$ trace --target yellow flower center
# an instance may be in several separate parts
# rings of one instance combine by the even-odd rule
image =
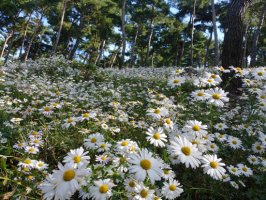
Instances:
[[[216,161],[212,161],[211,163],[210,161],[210,166],[215,169],[218,167],[218,163]]]
[[[246,167],[242,167],[242,170],[245,172],[247,172],[247,168]]]
[[[216,145],[212,144],[211,143],[210,148],[214,149],[212,148],[215,148],[215,146]]]
[[[141,159],[140,165],[144,170],[148,170],[151,169],[151,165],[152,165],[150,161],[146,159],[142,160]]]
[[[260,98],[262,99],[266,99],[266,95],[261,95]]]
[[[91,139],[91,143],[96,143],[97,139],[94,137],[92,138]]]
[[[37,131],[33,131],[32,134],[32,135],[37,136],[38,134],[38,132]]]
[[[128,141],[123,141],[121,144],[121,146],[128,146]]]
[[[72,181],[70,180],[74,179],[75,175],[75,171],[73,170],[68,170],[64,172],[63,176],[63,180],[66,181]]]
[[[212,95],[213,99],[217,100],[221,98],[220,94],[215,93],[215,94]]]
[[[146,198],[148,196],[148,192],[144,189],[140,192],[140,196],[143,198]]]
[[[263,72],[258,72],[257,75],[259,76],[263,76]]]
[[[156,114],[160,114],[161,113],[160,109],[156,108],[158,109],[155,109],[154,113]]]
[[[213,77],[213,79],[217,77],[217,75],[216,74],[212,74],[211,77],[212,79]]]
[[[72,118],[68,118],[67,122],[69,123],[73,122],[73,119]]]
[[[160,137],[160,133],[156,132],[153,136],[153,137],[155,140],[159,140],[161,136]]]
[[[181,148],[182,153],[186,155],[187,156],[189,156],[191,153],[191,149],[187,146],[185,146]]]
[[[81,161],[81,157],[79,156],[75,156],[73,157],[74,163],[79,163]]]
[[[105,155],[100,158],[104,161],[107,160],[107,156]]]
[[[106,147],[106,143],[105,145],[104,143],[99,146],[103,149],[107,148]]]
[[[18,146],[21,147],[23,146],[23,143],[18,143]]]
[[[169,173],[170,175],[170,170],[166,169],[163,170],[164,174],[168,175]]]
[[[176,79],[172,82],[175,84],[178,84],[180,81]]]
[[[122,164],[126,162],[126,158],[122,157],[120,159],[120,163]]]
[[[203,92],[199,92],[198,91],[197,96],[201,96],[200,97],[204,95],[204,93]]]
[[[256,146],[257,151],[258,150],[261,150],[262,149],[261,146],[257,145],[259,146]]]
[[[89,113],[85,113],[84,112],[83,117],[87,117],[85,118],[89,117]]]
[[[171,124],[171,119],[168,118],[165,120],[166,124]]]
[[[129,184],[130,187],[135,187],[135,182],[134,181],[130,181]]]
[[[169,190],[174,191],[176,190],[176,185],[172,184],[169,186]]]
[[[237,171],[236,168],[232,168],[231,171],[236,172]]]
[[[35,141],[34,139],[34,143],[37,144],[40,142],[40,141],[36,139]]]
[[[234,140],[231,142],[235,145],[238,143],[236,142],[238,141]]]
[[[101,185],[99,189],[100,193],[107,193],[109,189],[107,184],[102,184],[104,185]]]
[[[45,111],[47,112],[51,110],[50,109],[49,107],[45,107],[44,110]]]
[[[213,81],[213,79],[208,79],[207,82],[212,83]]]
[[[191,128],[195,131],[199,131],[200,130],[200,126],[199,125],[195,125]]]
[[[31,160],[29,159],[25,159],[24,162],[26,164],[31,164]]]
[[[39,168],[40,167],[44,166],[44,163],[40,162],[42,163],[38,163]]]

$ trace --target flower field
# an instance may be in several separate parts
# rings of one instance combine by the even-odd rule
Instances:
[[[133,68],[120,70],[112,69],[91,70],[81,65],[67,61],[60,57],[44,58],[24,64],[11,63],[1,68],[0,75],[0,160],[0,199],[92,199],[98,200],[111,199],[157,200],[162,199],[261,199],[266,197],[265,184],[266,156],[265,152],[266,144],[266,67],[240,69],[233,67],[229,70],[216,67],[201,69],[179,68]],[[231,96],[220,87],[222,74],[231,72],[243,80],[242,96]]]

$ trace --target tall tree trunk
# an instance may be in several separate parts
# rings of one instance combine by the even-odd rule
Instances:
[[[147,51],[146,54],[145,62],[145,66],[148,66],[149,64],[150,49],[151,43],[152,38],[154,30],[154,4],[152,7],[152,15],[150,21],[150,33],[148,37]]]
[[[210,45],[212,40],[212,38],[214,27],[210,30],[210,36],[207,44],[205,58],[204,62],[204,66],[207,67],[207,63],[210,64],[208,63],[209,49]]]
[[[14,37],[11,37],[11,42],[9,46],[8,45],[8,50],[6,55],[5,58],[4,64],[6,64],[8,60],[9,56],[10,53],[13,46],[14,41]]]
[[[41,24],[43,16],[43,14],[42,14],[35,28],[34,32],[30,41],[27,48],[26,53],[25,51],[24,62],[25,62],[27,61],[30,50],[36,36],[40,29]]]
[[[75,44],[72,49],[69,55],[69,59],[72,60],[73,60],[75,53],[80,43],[81,39],[82,31],[85,25],[85,18],[83,13],[81,11],[80,20],[78,31],[78,34]]]
[[[244,69],[246,66],[246,59],[247,55],[246,57],[247,48],[248,34],[249,25],[247,24],[245,29],[244,38],[244,43],[243,52],[242,65]]]
[[[120,70],[124,65],[125,59],[126,44],[126,40],[125,25],[125,20],[126,6],[126,2],[128,1],[124,0],[122,2],[122,9],[121,22],[122,38],[122,48],[121,57],[121,61],[119,65]]]
[[[216,16],[215,5],[214,0],[211,0],[212,14],[213,31],[214,32],[215,48],[215,60],[214,65],[218,66],[219,64],[220,55],[219,50],[219,46],[218,35],[217,31]]]
[[[66,12],[67,4],[69,0],[63,0],[63,6],[61,18],[60,24],[56,39],[53,49],[52,53],[54,53],[52,54],[56,53],[60,37],[63,25],[65,13]]]
[[[29,14],[29,17],[26,23],[26,27],[23,35],[23,39],[22,44],[20,49],[19,58],[21,58],[22,52],[23,51],[26,39],[28,28],[30,20],[31,20],[32,12]]]
[[[0,59],[1,60],[4,54],[6,47],[7,44],[9,40],[13,37],[14,31],[13,29],[7,36],[5,39],[5,41],[1,52]]]
[[[193,50],[194,46],[193,41],[194,43],[194,22],[195,18],[196,6],[196,0],[194,0],[193,7],[193,12],[191,18],[192,27],[191,32],[191,42],[190,57],[190,63],[192,67],[194,63],[193,62],[193,55],[194,51]]]
[[[242,66],[243,50],[243,37],[244,33],[243,18],[245,10],[250,4],[251,0],[231,0],[231,1],[228,7],[226,19],[226,26],[223,46],[222,59],[222,66],[227,69],[229,66],[240,67]],[[242,87],[242,82],[240,78],[233,78],[234,73],[227,73],[223,75],[223,87],[227,86],[225,89],[229,91],[233,94],[239,94],[238,88]]]
[[[106,40],[102,40],[100,44],[99,52],[97,57],[95,63],[96,64],[101,60],[102,56],[105,46]]]
[[[258,41],[260,34],[261,30],[264,20],[266,12],[266,3],[265,1],[263,8],[263,9],[260,16],[258,25],[256,30],[253,36],[252,44],[251,55],[251,59],[250,66],[252,66],[252,67],[256,65],[256,61],[257,47]]]
[[[118,52],[115,52],[114,55],[113,60],[112,58],[110,67],[113,68],[113,66],[117,57]]]
[[[132,68],[133,67],[133,63],[135,54],[135,50],[137,42],[137,40],[139,32],[139,25],[137,25],[136,29],[136,33],[134,39],[134,43],[132,45],[131,50],[131,54],[130,59],[129,68]]]

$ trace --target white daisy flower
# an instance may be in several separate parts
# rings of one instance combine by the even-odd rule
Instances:
[[[226,170],[222,167],[226,165],[223,163],[221,163],[222,158],[217,158],[217,155],[204,155],[202,159],[202,161],[203,165],[202,165],[204,173],[208,174],[209,175],[213,178],[217,180],[221,180],[223,175],[224,175],[226,171]]]
[[[230,173],[236,176],[240,176],[241,172],[238,168],[239,167],[236,167],[232,165],[228,166],[227,168],[229,172]]]
[[[56,181],[55,195],[60,199],[66,199],[73,195],[80,187],[79,183],[83,181],[86,176],[90,175],[91,171],[89,169],[85,168],[76,168],[71,164],[67,164],[63,166],[60,162],[58,166],[59,170],[54,170],[52,174]]]
[[[66,163],[70,163],[74,165],[76,167],[82,167],[80,166],[88,164],[90,157],[91,156],[87,156],[88,152],[84,152],[84,151],[83,147],[80,147],[80,148],[72,150],[71,149],[67,156],[64,157],[64,161],[62,162]]]
[[[185,138],[181,137],[175,137],[173,141],[169,142],[171,143],[170,147],[170,151],[173,156],[177,156],[178,160],[182,163],[186,165],[187,169],[189,167],[195,168],[199,166],[200,164],[201,154],[195,146]]]
[[[265,146],[263,145],[259,142],[255,142],[252,146],[252,150],[256,153],[257,153],[261,154],[265,152]]]
[[[183,131],[184,131],[190,134],[200,137],[203,135],[209,133],[205,130],[207,130],[207,125],[202,125],[202,122],[195,120],[188,120],[183,129]]]
[[[154,198],[154,190],[152,190],[147,187],[142,183],[137,185],[135,190],[135,194],[133,198],[133,200],[153,200]]]
[[[91,196],[90,194],[90,197],[94,200],[102,200],[110,198],[112,195],[112,187],[114,187],[115,186],[113,182],[109,179],[103,179],[105,180],[99,179],[101,180],[94,181],[94,185],[89,188]]]
[[[182,192],[183,194],[183,189],[181,187],[180,183],[176,180],[170,179],[169,182],[164,182],[164,186],[162,188],[162,195],[167,199],[173,200],[174,199],[178,198],[181,194]]]
[[[158,147],[163,147],[165,146],[165,142],[167,142],[167,138],[166,134],[163,133],[163,128],[159,127],[158,130],[156,130],[152,127],[150,127],[146,133],[148,136],[146,138],[150,143],[157,147],[160,146]]]
[[[148,116],[154,117],[153,118],[158,120],[162,118],[160,117],[166,117],[168,114],[168,110],[166,108],[162,107],[160,108],[153,109],[151,108],[146,111],[148,112],[147,115]]]
[[[237,149],[242,148],[242,142],[239,138],[231,136],[228,136],[228,137],[227,141],[230,147],[234,149]]]
[[[213,88],[210,89],[205,91],[206,93],[207,99],[209,103],[214,104],[217,106],[223,107],[225,102],[228,102],[229,100],[229,98],[227,96],[228,92],[226,92],[220,88],[216,87],[216,88],[213,89]]]
[[[174,88],[181,85],[185,82],[185,78],[180,76],[178,77],[174,77],[169,79],[168,81],[168,85],[173,88]]]
[[[155,181],[160,180],[161,180],[162,169],[160,168],[162,165],[157,159],[153,158],[152,153],[151,153],[146,149],[144,149],[140,151],[139,154],[132,154],[130,157],[129,163],[130,163],[133,165],[129,167],[129,172],[135,175],[135,178],[140,181],[144,181],[148,175],[148,177],[153,185]]]
[[[251,170],[252,169],[243,164],[239,164],[237,165],[241,173],[242,174],[246,176],[247,177],[251,176],[252,174],[253,176],[253,171]]]
[[[92,149],[96,149],[98,148],[98,144],[104,142],[104,137],[103,135],[99,133],[97,133],[89,135],[87,139],[84,140],[84,146],[87,148]]]
[[[202,101],[206,100],[207,96],[206,98],[206,94],[205,91],[201,89],[202,90],[196,90],[191,93],[191,97],[195,100]]]

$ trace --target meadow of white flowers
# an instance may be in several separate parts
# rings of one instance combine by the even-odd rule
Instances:
[[[97,200],[112,199],[154,200],[165,199],[259,199],[265,195],[265,189],[261,189],[265,183],[266,156],[265,152],[266,144],[266,67],[249,68],[243,69],[231,67],[229,71],[219,67],[189,70],[181,68],[139,68],[118,70],[114,69],[103,69],[85,76],[87,69],[79,69],[61,57],[45,58],[23,64],[11,63],[0,68],[0,160],[0,191],[3,198],[9,199],[93,199]],[[231,71],[243,80],[242,96],[232,97],[219,86],[222,80],[221,75]]]

